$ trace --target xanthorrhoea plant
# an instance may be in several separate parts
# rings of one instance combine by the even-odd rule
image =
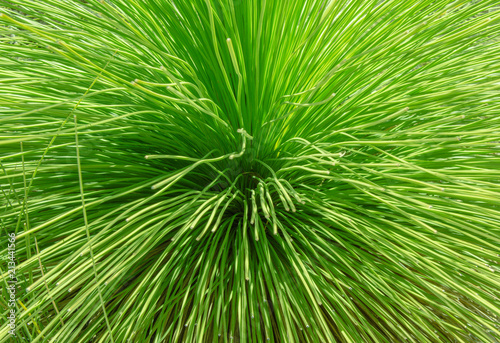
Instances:
[[[43,342],[345,342],[497,342],[499,338],[499,288],[500,202],[499,11],[495,1],[232,0],[1,0],[0,40],[0,153],[2,256],[7,255],[7,235],[16,232],[17,284],[17,341]],[[3,288],[2,321],[9,315],[8,292]],[[12,338],[5,324],[0,330],[0,343]],[[2,263],[2,287],[7,286],[7,263]]]

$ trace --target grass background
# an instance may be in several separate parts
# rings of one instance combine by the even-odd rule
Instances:
[[[17,338],[11,338],[5,325],[0,328],[0,342],[278,342],[498,342],[499,336],[500,156],[499,56],[499,10],[496,1],[232,1],[228,0],[162,1],[0,0],[0,195],[1,255],[6,257],[8,233],[16,233],[17,283]],[[2,321],[8,319],[7,262],[2,260]]]

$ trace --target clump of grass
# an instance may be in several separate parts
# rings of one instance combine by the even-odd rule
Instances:
[[[499,13],[497,1],[319,1],[146,0],[142,1],[0,0],[0,157],[2,256],[7,254],[7,233],[16,233],[17,281],[17,341],[52,342],[494,342],[499,340],[499,292],[500,198]],[[0,343],[9,339],[8,327],[0,328]],[[7,301],[1,298],[3,319],[8,315]],[[2,264],[3,285],[7,285],[7,264]]]

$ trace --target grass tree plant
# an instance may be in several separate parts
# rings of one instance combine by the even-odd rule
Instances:
[[[10,335],[8,325],[0,326],[0,342],[199,342],[498,342],[500,306],[500,97],[500,11],[496,0],[406,0],[0,0],[0,255],[8,256],[8,236],[15,234],[16,277],[16,337]],[[2,260],[2,324],[9,316],[8,264]]]

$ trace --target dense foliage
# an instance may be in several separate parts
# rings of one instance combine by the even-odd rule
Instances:
[[[0,329],[0,342],[199,342],[499,342],[500,273],[500,81],[500,12],[496,1],[304,0],[0,0],[0,252],[6,257],[9,234],[16,233],[17,337],[11,337],[5,324]],[[2,324],[8,319],[7,263],[2,260]]]

